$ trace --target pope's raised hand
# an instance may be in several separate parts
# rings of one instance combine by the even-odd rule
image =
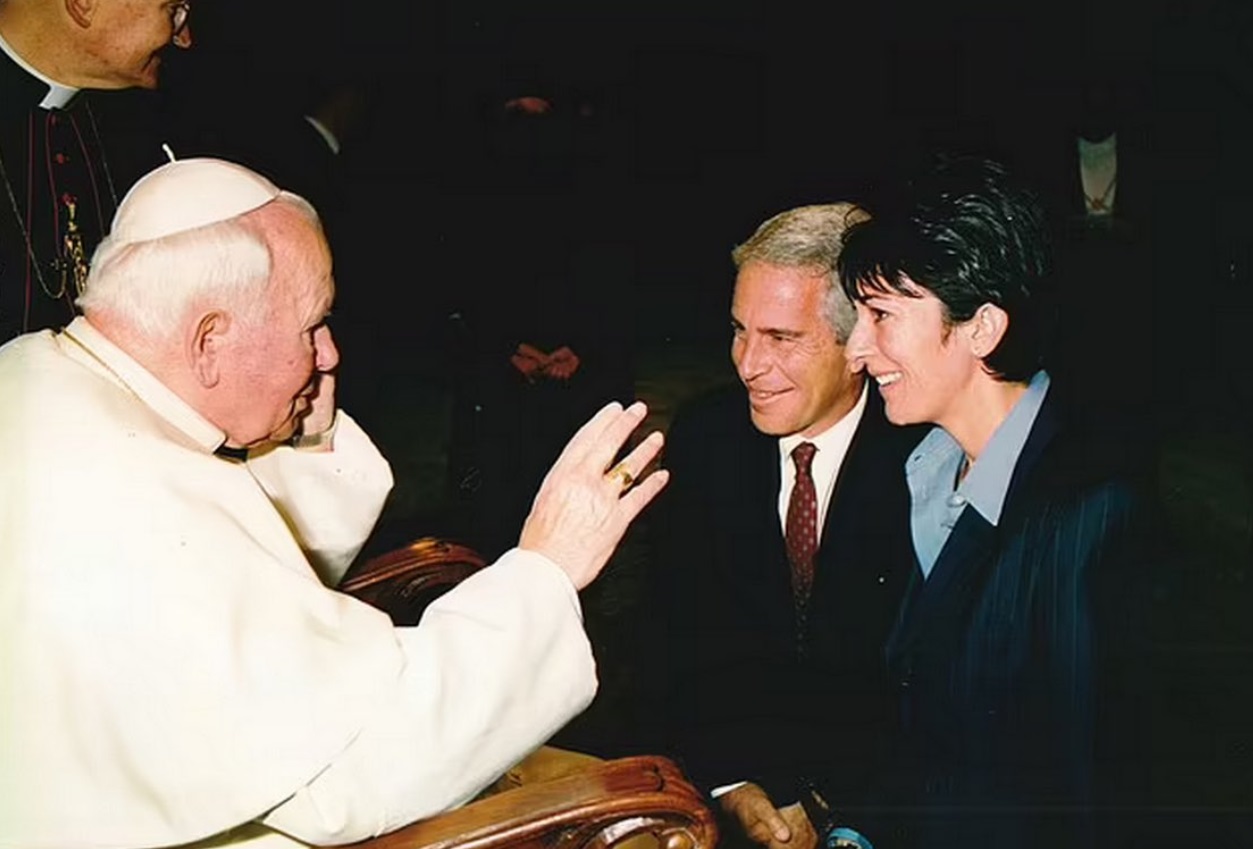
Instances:
[[[571,439],[543,481],[522,530],[519,547],[544,554],[566,572],[577,589],[582,589],[598,575],[632,521],[668,482],[668,472],[659,470],[640,477],[663,445],[662,433],[652,432],[634,448],[624,460],[609,468],[626,440],[645,418],[647,407],[639,401],[624,410],[616,401],[599,410]]]

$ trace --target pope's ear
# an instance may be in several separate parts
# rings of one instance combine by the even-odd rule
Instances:
[[[986,357],[995,351],[1009,328],[1009,315],[1002,307],[986,302],[976,312],[969,324],[972,353],[981,358]]]
[[[66,11],[70,18],[79,26],[85,29],[90,27],[101,2],[106,0],[63,0]]]
[[[226,346],[226,336],[230,329],[231,319],[228,314],[220,311],[212,311],[202,315],[192,324],[186,340],[185,354],[188,365],[202,388],[212,388],[220,381],[221,359]]]

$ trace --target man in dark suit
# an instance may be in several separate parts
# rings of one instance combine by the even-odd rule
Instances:
[[[91,256],[108,227],[120,197],[140,175],[163,161],[160,142],[138,117],[139,101],[122,97],[120,89],[155,89],[164,52],[171,47],[190,47],[189,3],[130,4],[115,0],[96,0],[86,3],[52,3],[41,0],[0,0],[0,344],[23,332],[63,326],[76,315],[74,302],[84,286]]]
[[[877,382],[890,422],[937,424],[911,454],[905,469],[910,491],[910,531],[918,563],[886,649],[900,716],[894,776],[877,801],[893,810],[885,821],[866,820],[862,830],[879,847],[1046,847],[1111,846],[1112,813],[1136,801],[1126,779],[1143,773],[1140,706],[1152,700],[1139,677],[1149,633],[1136,604],[1154,575],[1146,546],[1148,509],[1136,456],[1080,424],[1043,366],[1050,262],[1043,214],[1035,199],[995,162],[968,158],[943,161],[848,231],[839,264],[842,286],[857,303],[858,319],[846,346],[850,363]]]
[[[701,398],[681,409],[669,432],[665,459],[673,480],[659,520],[661,528],[655,596],[663,601],[669,688],[664,697],[671,748],[697,783],[717,797],[727,839],[773,847],[812,847],[822,826],[861,803],[890,712],[881,652],[912,564],[903,462],[917,435],[887,425],[876,389],[846,367],[843,344],[855,315],[834,274],[841,232],[861,214],[848,203],[794,209],[771,218],[732,254],[738,269],[732,305],[732,358],[742,383]]]

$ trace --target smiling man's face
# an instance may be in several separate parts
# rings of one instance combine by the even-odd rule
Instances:
[[[829,282],[827,276],[812,269],[778,266],[754,260],[743,264],[737,277],[731,310],[733,335],[731,354],[738,374],[748,391],[751,418],[757,429],[769,435],[784,436],[798,433],[807,437],[817,435],[841,419],[856,403],[862,388],[862,376],[849,373],[844,353],[824,313]]]

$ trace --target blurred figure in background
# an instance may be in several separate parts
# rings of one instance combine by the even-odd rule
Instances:
[[[484,163],[448,252],[457,271],[457,315],[465,344],[456,355],[458,372],[449,473],[450,498],[474,544],[489,555],[508,544],[509,528],[527,513],[531,493],[572,429],[608,399],[633,397],[634,273],[633,251],[618,204],[606,183],[603,138],[596,132],[601,104],[588,93],[565,87],[542,88],[519,77],[486,109]]]

